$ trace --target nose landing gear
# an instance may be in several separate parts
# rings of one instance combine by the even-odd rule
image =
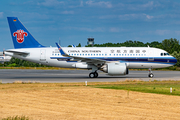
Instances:
[[[154,73],[153,75],[151,68],[149,68],[149,73],[148,77],[153,78],[154,77]]]

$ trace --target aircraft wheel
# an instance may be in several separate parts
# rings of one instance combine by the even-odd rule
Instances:
[[[96,75],[92,72],[89,74],[89,78],[94,78],[95,76]]]
[[[153,78],[154,76],[151,72],[149,75],[150,78]]]
[[[97,78],[98,77],[98,73],[96,72],[91,72],[89,75],[90,78]]]
[[[96,72],[94,72],[94,74],[95,76],[93,77],[97,78],[98,77],[98,73]]]

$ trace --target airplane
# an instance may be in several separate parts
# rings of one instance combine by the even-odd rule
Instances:
[[[7,56],[3,53],[5,52],[0,52],[0,63],[9,62],[11,58],[11,56]]]
[[[11,58],[10,56],[0,56],[0,63],[9,62]]]
[[[156,48],[149,47],[61,47],[57,42],[56,45],[58,47],[47,47],[40,44],[31,34],[24,26],[17,17],[7,17],[14,46],[14,49],[9,49],[5,51],[5,54],[21,59],[45,65],[57,67],[70,68],[79,68],[91,70],[93,71],[89,75],[90,78],[98,78],[98,69],[112,76],[117,75],[127,75],[130,68],[149,68],[149,72],[148,77],[152,78],[155,75],[151,72],[153,68],[162,68],[171,66],[175,65],[177,61],[174,57],[169,54],[164,50]]]

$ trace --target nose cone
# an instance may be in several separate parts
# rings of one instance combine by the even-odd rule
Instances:
[[[172,63],[176,64],[177,63],[177,59],[174,57],[172,57]]]
[[[177,59],[175,57],[174,60],[175,58],[175,63],[177,63]]]

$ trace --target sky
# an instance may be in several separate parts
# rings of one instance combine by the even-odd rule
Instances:
[[[162,40],[172,38],[180,39],[180,0],[0,0],[0,52],[4,49],[10,49],[14,48],[13,45],[7,20],[7,17],[18,17],[19,19],[25,26],[38,42],[45,46],[56,46],[55,43],[60,41],[61,46],[65,47],[72,44],[77,45],[80,43],[83,46],[87,45],[87,38],[92,36],[95,40],[95,44],[101,44],[110,42],[113,43],[119,43],[124,42],[128,40],[145,42],[151,42],[155,41],[162,42]]]

